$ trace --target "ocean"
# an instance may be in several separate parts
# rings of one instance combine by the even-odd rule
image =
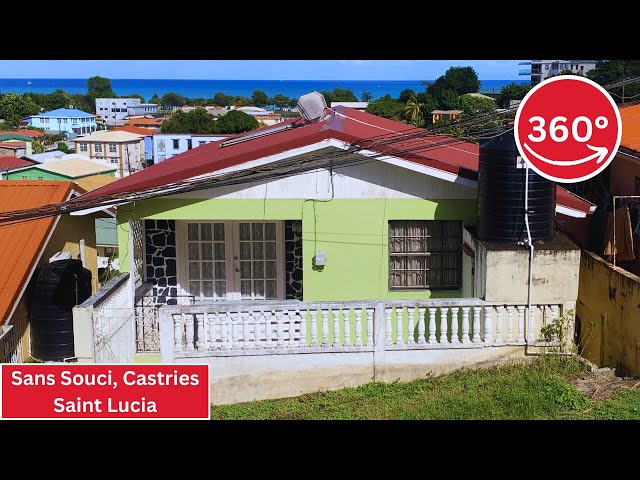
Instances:
[[[332,90],[337,87],[351,90],[359,99],[364,91],[370,92],[374,99],[389,94],[396,98],[404,89],[411,89],[418,92],[424,91],[424,87],[419,80],[385,81],[340,81],[320,80],[316,81],[304,80],[188,80],[163,79],[112,79],[112,88],[119,97],[134,93],[141,95],[147,100],[155,94],[161,97],[164,93],[173,92],[192,98],[212,98],[217,91],[228,95],[250,97],[254,89],[264,90],[269,97],[280,93],[290,98],[297,97],[314,90]],[[57,89],[61,89],[71,94],[87,93],[86,79],[28,79],[0,79],[0,93],[50,93]],[[498,92],[503,86],[512,82],[527,83],[529,80],[482,80],[480,92]]]

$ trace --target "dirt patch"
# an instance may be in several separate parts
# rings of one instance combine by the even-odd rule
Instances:
[[[640,389],[640,378],[620,377],[616,377],[614,370],[607,368],[601,368],[585,374],[577,378],[572,382],[575,387],[582,392],[585,396],[593,401],[599,401],[612,396],[619,388],[625,388]]]

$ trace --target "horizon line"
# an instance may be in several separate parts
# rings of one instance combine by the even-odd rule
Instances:
[[[347,81],[370,82],[408,81],[434,81],[437,79],[386,79],[326,79],[225,79],[203,78],[128,78],[102,77],[111,80],[172,80],[185,81],[189,80],[212,81],[276,81],[329,81]],[[92,77],[22,77],[0,77],[0,79],[20,80],[19,79],[31,80],[35,79],[40,80],[86,80]],[[521,80],[519,79],[505,79],[496,78],[492,79],[483,79],[486,80]],[[102,75],[93,75],[97,77]],[[521,81],[527,81],[525,78]],[[479,78],[480,81],[484,80]]]

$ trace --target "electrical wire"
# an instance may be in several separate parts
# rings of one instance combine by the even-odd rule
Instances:
[[[371,162],[386,156],[402,156],[407,159],[422,158],[418,153],[435,148],[453,148],[468,153],[472,153],[453,147],[452,144],[465,142],[460,138],[438,135],[439,131],[448,128],[467,126],[486,121],[487,118],[499,117],[511,113],[515,108],[499,112],[487,114],[432,130],[426,130],[415,127],[390,134],[367,138],[349,145],[344,151],[298,156],[271,164],[224,174],[215,174],[144,189],[125,191],[109,195],[95,196],[85,199],[81,197],[59,204],[52,204],[33,209],[21,210],[0,213],[0,224],[34,219],[93,208],[107,207],[124,203],[178,193],[183,193],[216,187],[272,180],[310,171],[330,165],[335,169]],[[468,134],[463,137],[467,139],[480,139],[493,138],[509,131],[504,129],[490,137],[485,135],[490,129],[479,136]],[[365,150],[369,150],[374,146],[381,150],[365,155],[353,155]],[[429,144],[422,143],[430,137]],[[340,163],[334,162],[341,159]]]

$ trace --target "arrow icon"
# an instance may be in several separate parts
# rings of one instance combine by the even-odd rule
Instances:
[[[607,147],[596,147],[586,144],[587,148],[592,149],[595,153],[586,157],[582,159],[569,161],[556,161],[548,159],[540,155],[533,150],[531,148],[527,143],[524,143],[524,147],[527,151],[540,160],[544,162],[552,165],[561,166],[571,166],[581,164],[597,158],[596,163],[600,163],[604,160],[608,153]]]

